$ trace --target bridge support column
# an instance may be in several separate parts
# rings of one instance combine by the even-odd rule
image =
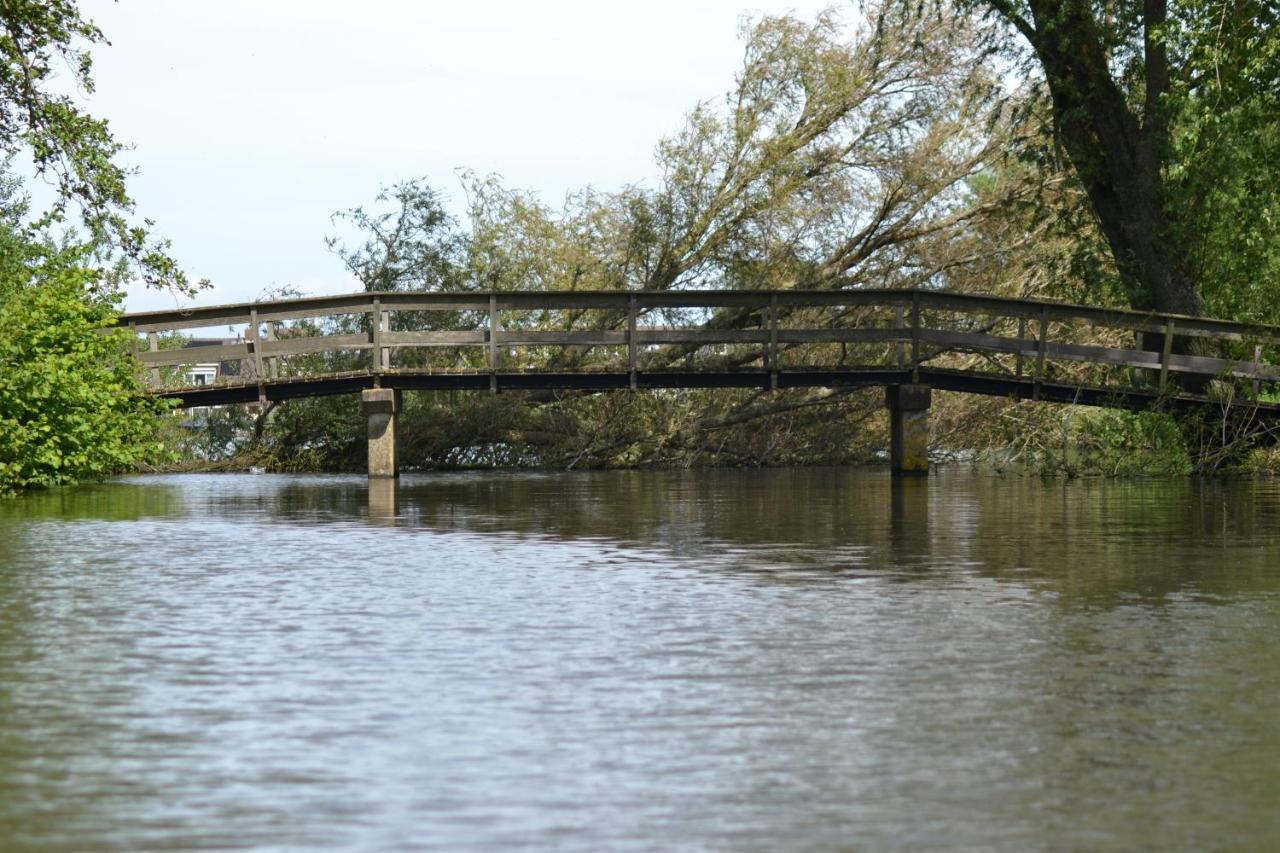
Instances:
[[[399,389],[375,388],[362,391],[362,407],[367,419],[368,459],[368,474],[370,478],[393,478],[398,476],[398,414],[401,408],[402,397]]]
[[[929,431],[928,418],[931,401],[931,389],[928,385],[906,384],[886,387],[886,404],[890,412],[890,453],[891,469],[894,474],[928,474]]]

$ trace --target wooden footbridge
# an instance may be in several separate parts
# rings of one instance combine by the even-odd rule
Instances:
[[[370,476],[397,474],[397,414],[402,390],[529,391],[700,388],[787,388],[885,386],[892,422],[892,462],[895,472],[926,471],[931,389],[1129,409],[1245,406],[1259,418],[1280,415],[1280,404],[1263,401],[1262,391],[1280,379],[1280,368],[1264,361],[1280,344],[1280,327],[1248,325],[1212,319],[926,289],[864,291],[765,290],[568,292],[365,293],[127,314],[116,325],[132,330],[136,356],[148,368],[154,393],[193,407],[361,392],[369,419]],[[1181,354],[1177,351],[1212,351],[1214,356]]]

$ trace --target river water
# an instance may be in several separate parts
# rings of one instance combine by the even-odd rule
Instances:
[[[467,849],[1056,849],[1269,848],[1280,836],[1280,488],[1275,483],[1045,482],[950,471],[898,483],[879,470],[415,475],[371,491],[363,477],[216,475],[147,477],[41,494],[0,504],[0,849],[17,850],[226,848]]]

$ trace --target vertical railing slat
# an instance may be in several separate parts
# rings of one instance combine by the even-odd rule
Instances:
[[[919,383],[920,345],[920,300],[918,291],[913,291],[911,307],[911,347],[912,379],[913,383]]]
[[[1033,399],[1038,401],[1041,397],[1041,388],[1045,375],[1049,327],[1048,306],[1042,304],[1040,313],[1037,346],[1037,357],[1035,373],[1035,383],[1033,393]]]
[[[1025,344],[1026,332],[1026,316],[1019,316],[1018,321],[1018,348],[1015,359],[1015,376],[1021,380],[1024,372],[1024,356],[1023,349]]]
[[[779,369],[778,350],[778,299],[776,293],[771,293],[768,311],[769,340],[766,360],[769,372],[770,390],[777,390]]]
[[[151,385],[157,389],[161,387],[160,372],[159,367],[152,367],[149,372]],[[150,352],[158,352],[158,336],[156,332],[147,332],[148,348]]]
[[[637,387],[637,298],[633,292],[628,299],[628,320],[627,331],[629,389],[635,391]]]
[[[491,293],[489,305],[489,353],[490,389],[491,393],[496,393],[498,384],[497,373],[499,366],[498,334],[500,327],[496,293]]]
[[[1167,318],[1164,327],[1164,337],[1161,357],[1159,387],[1161,394],[1165,392],[1167,386],[1170,358],[1172,351],[1175,324],[1173,318]]]
[[[376,296],[372,300],[371,315],[371,342],[373,350],[372,359],[374,369],[376,373],[385,370],[387,366],[383,344],[383,325],[384,319],[380,297]]]

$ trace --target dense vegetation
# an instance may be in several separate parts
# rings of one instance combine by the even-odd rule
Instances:
[[[1256,3],[1125,4],[991,2],[865,7],[867,25],[851,29],[829,15],[812,23],[766,16],[745,31],[745,63],[723,101],[696,106],[682,129],[658,144],[659,181],[607,193],[586,188],[555,208],[492,177],[464,176],[466,213],[455,220],[439,187],[413,179],[384,190],[374,205],[339,214],[362,238],[330,245],[368,290],[942,287],[1207,313],[1261,322],[1278,321],[1276,144],[1280,136],[1274,8]],[[885,444],[878,394],[864,391],[790,391],[771,394],[719,391],[620,395],[412,395],[406,413],[409,465],[529,464],[575,466],[828,463],[865,460]],[[935,427],[941,446],[986,449],[1004,465],[1010,456],[1064,473],[1189,472],[1240,463],[1239,436],[1210,422],[940,396]],[[363,451],[355,400],[316,400],[280,405],[264,413],[226,412],[197,443],[202,458],[236,455],[281,468],[359,468]],[[616,324],[620,318],[554,318],[541,321]],[[730,325],[751,319],[725,310],[710,322]],[[563,356],[589,364],[595,353]]]
[[[21,215],[24,205],[11,192],[0,210],[0,496],[32,488],[57,485],[131,469],[139,463],[165,456],[158,435],[158,415],[168,408],[143,394],[125,334],[105,334],[100,329],[115,318],[116,300],[105,281],[109,279],[90,247],[55,243],[49,236],[24,226]]]
[[[493,177],[464,173],[460,216],[439,184],[412,178],[385,189],[372,203],[337,215],[347,237],[329,240],[338,259],[371,291],[929,287],[1070,299],[1277,323],[1280,300],[1280,38],[1275,4],[1266,0],[1109,1],[947,0],[924,4],[887,1],[806,22],[789,16],[760,18],[744,28],[745,62],[722,101],[698,104],[678,131],[658,142],[656,180],[607,192],[587,187],[556,206]],[[775,393],[705,392],[611,394],[409,395],[404,433],[409,466],[502,465],[592,466],[837,463],[866,460],[885,444],[877,392],[793,390]],[[102,40],[70,0],[44,4],[0,0],[0,138],[11,151],[24,147],[82,213],[90,245],[113,252],[133,275],[181,289],[188,284],[146,228],[130,225],[131,206],[109,130],[46,85],[52,60],[65,60],[90,87],[87,47]],[[1067,473],[1213,470],[1242,460],[1240,435],[1216,421],[1100,412],[939,395],[935,424],[939,446],[985,450],[1002,465],[1028,463]],[[264,465],[279,469],[357,469],[363,464],[362,422],[355,399],[334,398],[214,411],[195,429],[171,429],[171,442],[194,464]],[[18,270],[28,296],[39,282],[79,280],[85,322],[100,322],[110,307],[109,286],[39,261]],[[597,314],[527,319],[561,328],[619,324],[623,318]],[[481,318],[398,315],[401,328],[458,327]],[[354,319],[341,330],[297,322],[278,334],[362,331]],[[727,309],[707,321],[729,327],[756,319]],[[554,356],[587,367],[600,355],[584,348]],[[359,367],[359,355],[332,355],[327,368]],[[132,453],[148,443],[126,429]],[[678,361],[689,354],[672,347],[660,356]],[[12,311],[35,311],[36,303],[14,302]],[[120,374],[122,395],[135,388]]]
[[[158,439],[158,414],[166,408],[144,396],[124,338],[99,331],[115,317],[122,277],[131,272],[156,285],[189,290],[188,282],[167,253],[165,244],[148,234],[149,223],[134,221],[123,168],[117,159],[123,147],[113,138],[106,123],[83,112],[66,92],[66,73],[82,91],[93,91],[87,47],[102,41],[102,35],[69,0],[0,0],[0,495],[98,477],[164,454]],[[8,157],[27,156],[37,172],[57,189],[57,200],[51,209],[31,217],[26,198],[8,170]],[[78,208],[80,237],[67,230],[69,208]]]

